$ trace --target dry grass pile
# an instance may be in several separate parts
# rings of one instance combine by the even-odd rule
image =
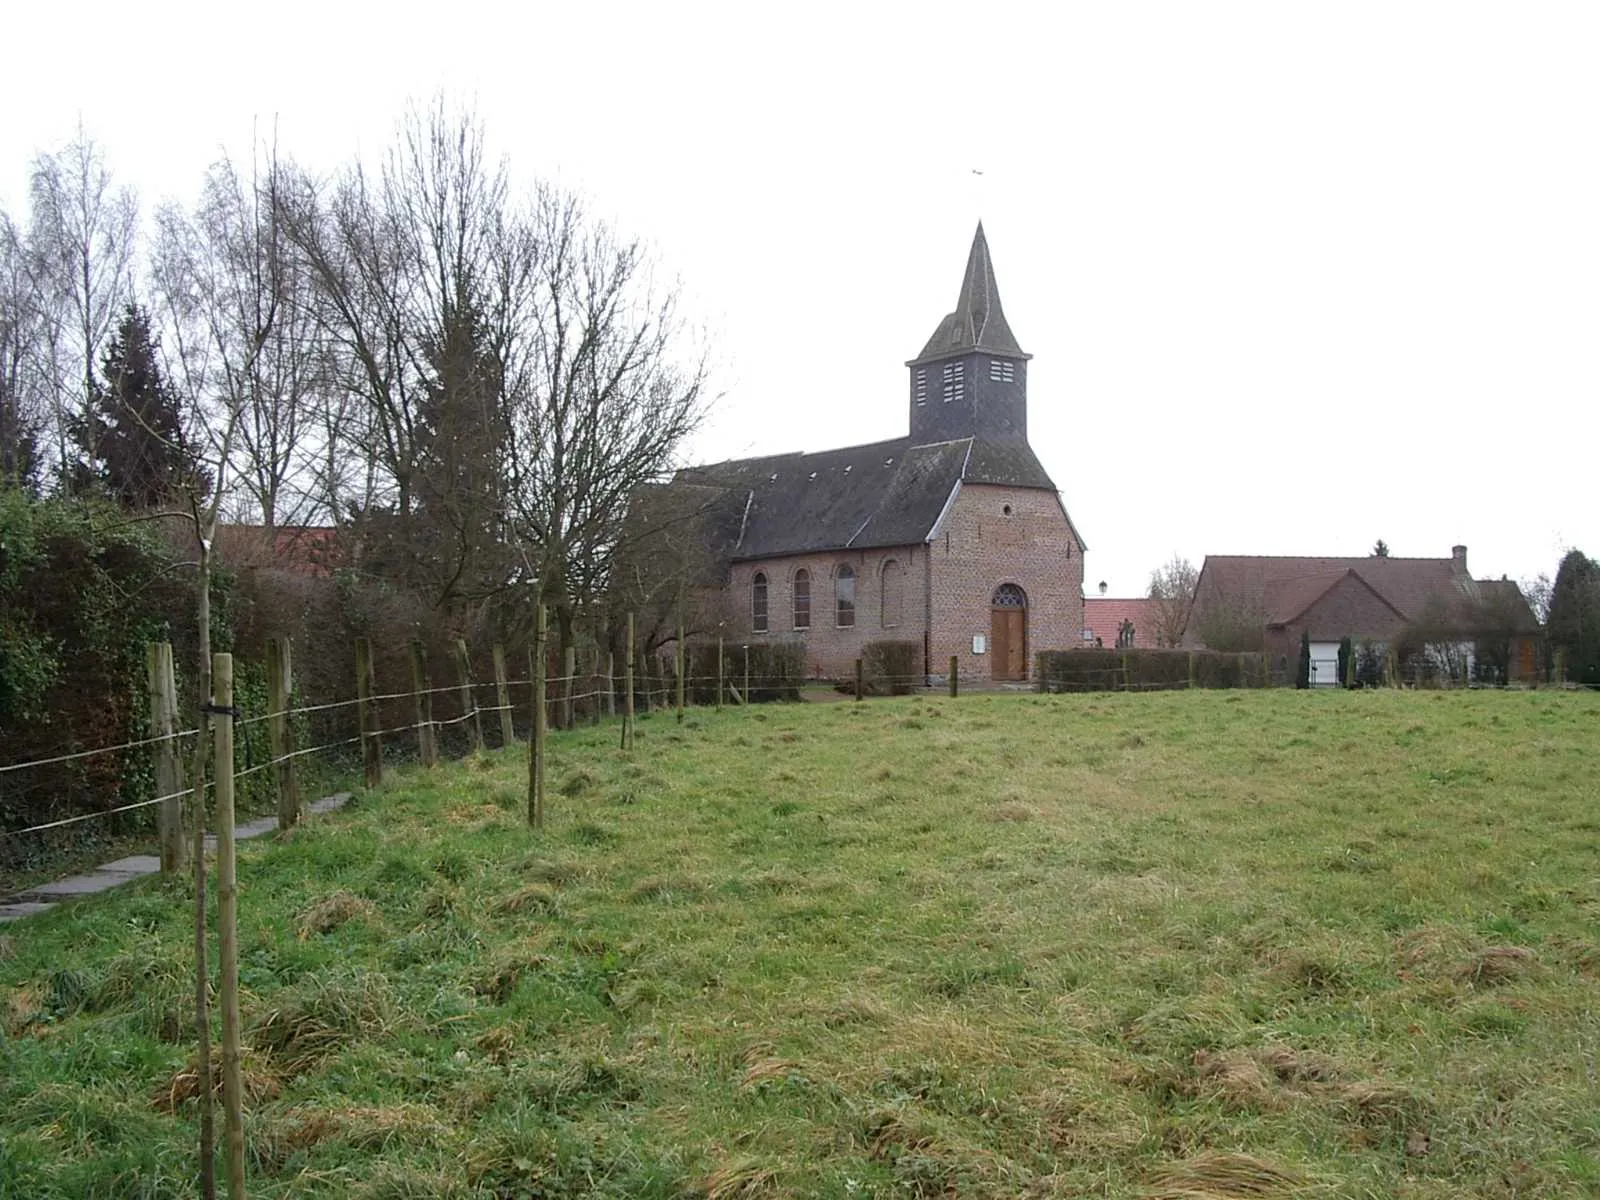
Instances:
[[[242,1047],[240,1059],[244,1104],[249,1108],[277,1098],[283,1087],[283,1080],[260,1053],[249,1047]],[[170,1114],[175,1113],[200,1096],[201,1086],[198,1058],[191,1055],[189,1062],[166,1082],[152,1098],[152,1105],[157,1111]],[[221,1046],[213,1044],[210,1056],[210,1089],[214,1100],[220,1104],[223,1090],[223,1058]]]
[[[338,890],[311,905],[300,913],[296,921],[297,936],[303,941],[318,935],[326,935],[348,922],[358,919],[372,927],[380,923],[378,910],[370,901],[343,890]]]
[[[1184,1162],[1167,1167],[1157,1174],[1146,1194],[1148,1200],[1235,1200],[1239,1198],[1267,1198],[1291,1195],[1304,1184],[1302,1177],[1288,1169],[1248,1154],[1207,1151]]]
[[[297,1076],[327,1057],[365,1036],[379,1035],[393,1023],[395,1009],[388,979],[374,971],[356,970],[311,977],[301,983],[278,993],[277,1004],[250,1021],[247,1037],[250,1044],[268,1056],[278,1070],[287,1077]]]
[[[706,1200],[747,1200],[780,1194],[777,1172],[753,1157],[742,1156],[718,1166],[701,1184]]]

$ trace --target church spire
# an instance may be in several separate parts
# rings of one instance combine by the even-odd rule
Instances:
[[[980,220],[975,234],[955,311],[945,317],[913,363],[922,362],[977,351],[1026,359],[1031,357],[1022,351],[1010,329],[1002,309],[984,230]]]

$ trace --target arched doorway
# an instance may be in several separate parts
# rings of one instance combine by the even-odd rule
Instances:
[[[992,679],[1024,681],[1027,677],[1027,599],[1023,590],[1015,584],[1007,583],[999,586],[994,592],[991,603],[991,663]]]

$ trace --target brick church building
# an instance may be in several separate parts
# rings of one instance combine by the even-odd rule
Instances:
[[[1083,542],[1027,439],[1027,355],[1015,339],[1003,312],[982,224],[974,237],[957,303],[908,367],[909,436],[823,452],[783,454],[683,469],[673,483],[717,496],[725,634],[730,640],[799,639],[812,674],[847,677],[866,642],[908,639],[922,645],[922,672],[936,679],[947,673],[950,656],[958,656],[961,676],[1022,681],[1031,677],[1033,651],[1077,646],[1083,629]]]

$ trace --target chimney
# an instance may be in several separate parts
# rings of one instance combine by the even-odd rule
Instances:
[[[1468,573],[1467,562],[1467,546],[1458,544],[1452,547],[1452,557],[1453,569],[1464,575]]]

